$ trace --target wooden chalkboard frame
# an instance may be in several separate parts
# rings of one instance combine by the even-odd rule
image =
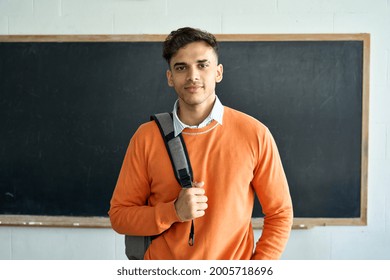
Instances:
[[[219,41],[285,41],[361,41],[363,44],[363,67],[362,72],[363,76],[362,95],[362,121],[361,170],[361,186],[360,217],[356,218],[294,218],[293,229],[304,229],[316,226],[356,226],[367,225],[367,199],[368,155],[368,136],[369,124],[368,120],[369,112],[369,76],[370,54],[370,34],[364,33],[358,34],[218,34],[216,36]],[[71,227],[94,228],[111,228],[109,218],[103,217],[77,217],[55,216],[10,215],[0,215],[0,226],[18,226],[41,227]],[[0,36],[0,42],[162,42],[166,37],[166,35],[12,35],[8,36]],[[253,229],[261,229],[263,225],[263,218],[252,218]]]

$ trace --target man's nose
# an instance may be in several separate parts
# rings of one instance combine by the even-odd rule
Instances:
[[[199,70],[195,67],[190,67],[188,73],[187,77],[187,81],[191,81],[194,82],[199,80]]]

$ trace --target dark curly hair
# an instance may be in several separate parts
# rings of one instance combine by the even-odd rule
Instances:
[[[189,27],[185,27],[171,32],[166,39],[163,44],[163,56],[169,65],[170,64],[171,58],[177,53],[179,49],[191,43],[200,41],[204,41],[213,48],[218,59],[218,44],[215,36],[208,32],[193,28]]]

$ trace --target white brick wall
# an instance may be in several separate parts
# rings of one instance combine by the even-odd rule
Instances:
[[[4,16],[0,16],[0,35],[3,34],[8,34],[8,17]]]
[[[390,160],[390,125],[387,125],[387,129],[386,140],[387,141],[386,144],[386,160]],[[389,198],[390,200],[390,197]]]
[[[330,13],[313,14],[309,13],[269,13],[265,11],[252,17],[249,17],[245,15],[237,15],[232,14],[223,16],[223,21],[222,28],[223,33],[303,33],[333,33],[333,15]]]
[[[60,16],[62,15],[61,8],[62,10],[61,3],[63,2],[56,0],[33,0],[33,13],[35,16],[39,16],[43,17],[48,16]]]
[[[0,3],[0,15],[7,16],[11,16],[25,14],[32,14],[33,12],[33,0],[1,0]]]
[[[334,13],[375,13],[380,12],[387,9],[387,0],[376,0],[372,1],[368,0],[357,0],[353,1],[333,0],[278,0],[278,10],[281,12],[285,12],[289,13],[294,12],[319,13],[327,12]]]
[[[202,28],[214,33],[359,33],[366,32],[371,33],[370,105],[368,227],[320,227],[310,230],[293,232],[283,258],[290,259],[390,259],[390,80],[390,0],[200,0],[196,1],[180,0],[0,0],[0,35],[19,34],[165,34],[181,26],[192,26]],[[52,259],[60,258],[101,259],[125,258],[123,251],[123,237],[109,230],[87,229],[22,228],[0,227],[0,259],[37,259],[41,258]],[[255,231],[257,238],[262,232]]]

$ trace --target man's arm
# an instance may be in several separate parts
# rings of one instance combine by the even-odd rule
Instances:
[[[261,236],[257,243],[252,259],[279,259],[286,246],[291,230],[293,218],[293,213],[292,204],[287,181],[282,165],[278,150],[274,140],[271,134],[267,129],[263,139],[259,140],[259,160],[252,183],[261,204],[264,215],[264,224]]]
[[[109,212],[110,221],[114,230],[121,234],[148,236],[157,235],[170,228],[173,223],[179,221],[179,217],[177,216],[174,203],[176,199],[174,198],[170,201],[158,203],[153,206],[146,206],[150,193],[150,184],[147,172],[147,162],[145,150],[147,145],[144,140],[147,136],[143,134],[143,130],[139,129],[134,135],[131,140],[125,156],[117,182],[111,201],[111,206]]]

